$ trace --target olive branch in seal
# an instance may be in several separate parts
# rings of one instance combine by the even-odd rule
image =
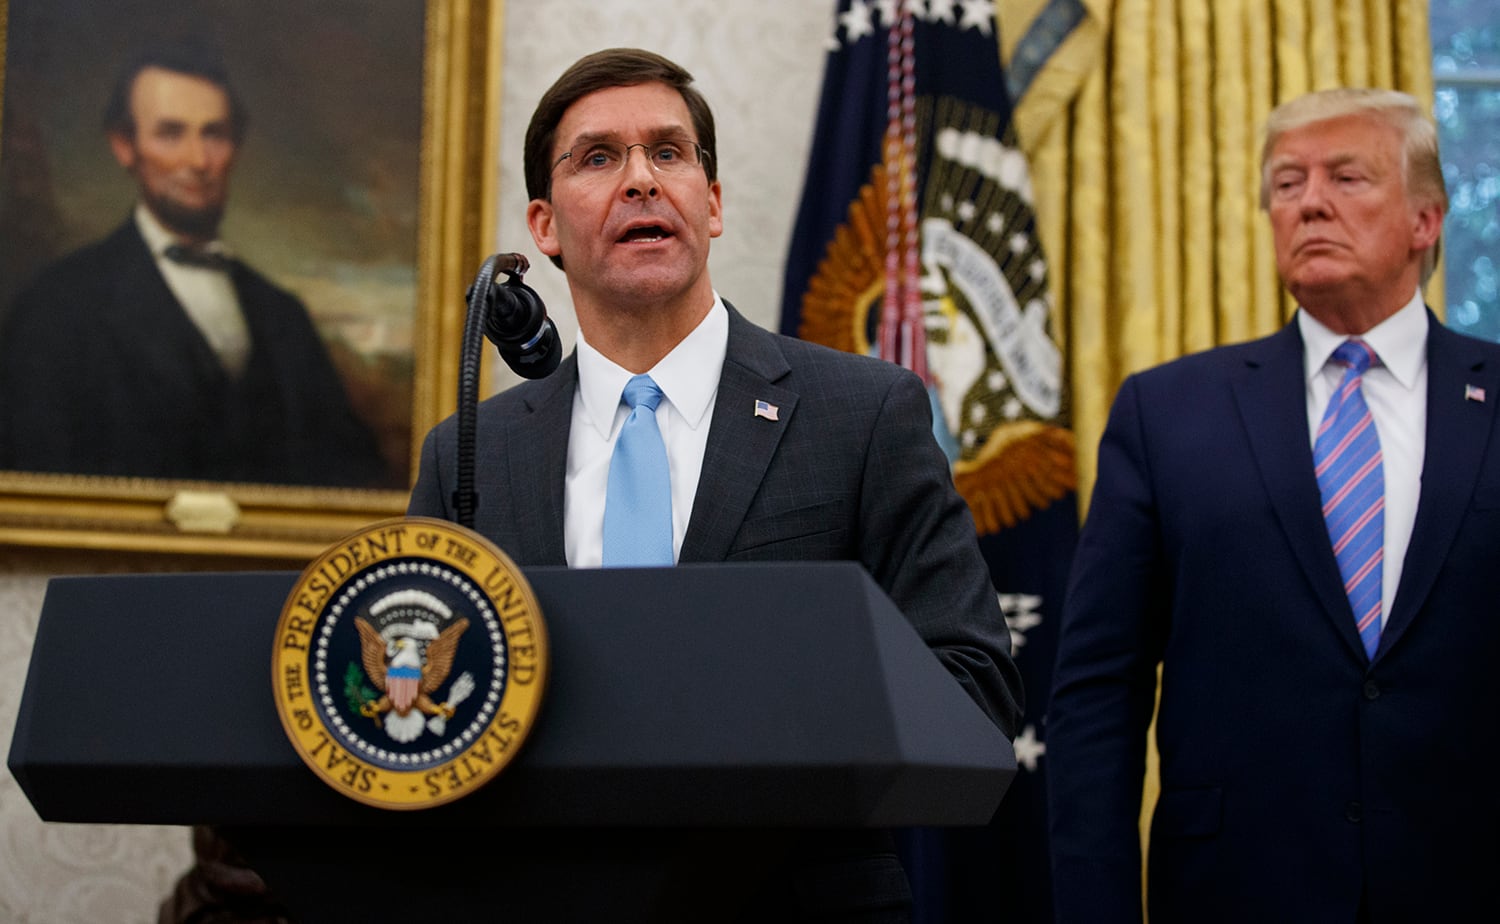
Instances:
[[[363,669],[356,663],[350,662],[346,669],[344,679],[344,692],[352,712],[359,714],[363,706],[374,702],[379,698],[379,694],[365,683],[365,677]]]

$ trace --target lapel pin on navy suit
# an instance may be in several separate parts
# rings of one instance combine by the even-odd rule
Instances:
[[[771,404],[764,400],[756,399],[754,409],[754,417],[761,418],[772,421],[779,421],[779,410],[778,406]]]
[[[1464,396],[1466,400],[1480,403],[1484,403],[1486,399],[1486,393],[1485,388],[1466,383]]]

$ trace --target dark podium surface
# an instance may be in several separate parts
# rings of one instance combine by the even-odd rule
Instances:
[[[302,826],[417,828],[846,828],[987,823],[1016,770],[1011,746],[942,666],[862,569],[851,563],[685,565],[671,569],[527,570],[551,634],[551,674],[538,725],[515,762],[485,789],[450,805],[414,812],[390,812],[351,802],[321,782],[299,760],[276,718],[270,667],[274,629],[295,573],[56,578],[49,584],[9,757],[10,768],[43,820],[99,823],[218,824],[270,830]]]

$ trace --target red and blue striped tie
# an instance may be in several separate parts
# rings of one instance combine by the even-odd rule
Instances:
[[[1384,486],[1382,455],[1375,424],[1361,390],[1362,375],[1378,357],[1362,340],[1347,340],[1336,349],[1331,360],[1348,368],[1330,400],[1314,444],[1315,470],[1323,501],[1323,510],[1338,565],[1367,657],[1373,659],[1381,634]]]

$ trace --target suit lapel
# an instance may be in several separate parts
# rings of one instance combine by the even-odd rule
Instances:
[[[137,367],[149,370],[152,379],[172,383],[171,388],[191,394],[208,386],[221,388],[227,385],[227,377],[208,343],[171,291],[133,220],[129,220],[111,236],[110,251],[120,258],[113,276],[115,291],[110,310],[102,316],[103,323],[117,330],[116,340],[136,344],[140,352],[132,360]],[[151,337],[140,337],[140,331],[151,331]]]
[[[726,557],[795,410],[798,395],[775,383],[792,371],[773,335],[747,322],[726,302],[730,320],[726,358],[720,379],[699,483],[679,562],[721,561]],[[776,420],[770,420],[755,413],[757,399],[776,407]]]
[[[508,460],[509,490],[499,493],[509,498],[511,512],[502,514],[512,524],[520,560],[535,565],[566,565],[563,516],[568,444],[574,393],[577,385],[577,354],[570,354],[554,374],[541,382],[533,393],[526,396],[527,414],[519,418],[506,434],[506,445],[500,448]],[[537,473],[544,473],[544,481],[538,486]]]
[[[1427,412],[1426,434],[1420,499],[1398,589],[1377,653],[1377,659],[1396,643],[1420,610],[1446,557],[1474,492],[1494,417],[1494,403],[1500,399],[1500,370],[1486,367],[1481,351],[1463,337],[1446,329],[1429,313]],[[1471,400],[1466,393],[1467,385],[1481,389],[1489,400]]]
[[[1242,369],[1233,370],[1231,382],[1238,408],[1247,431],[1255,462],[1283,532],[1326,614],[1353,654],[1365,657],[1321,511],[1322,502],[1314,473],[1306,407],[1306,389],[1301,336],[1294,321],[1277,334],[1252,346]]]

